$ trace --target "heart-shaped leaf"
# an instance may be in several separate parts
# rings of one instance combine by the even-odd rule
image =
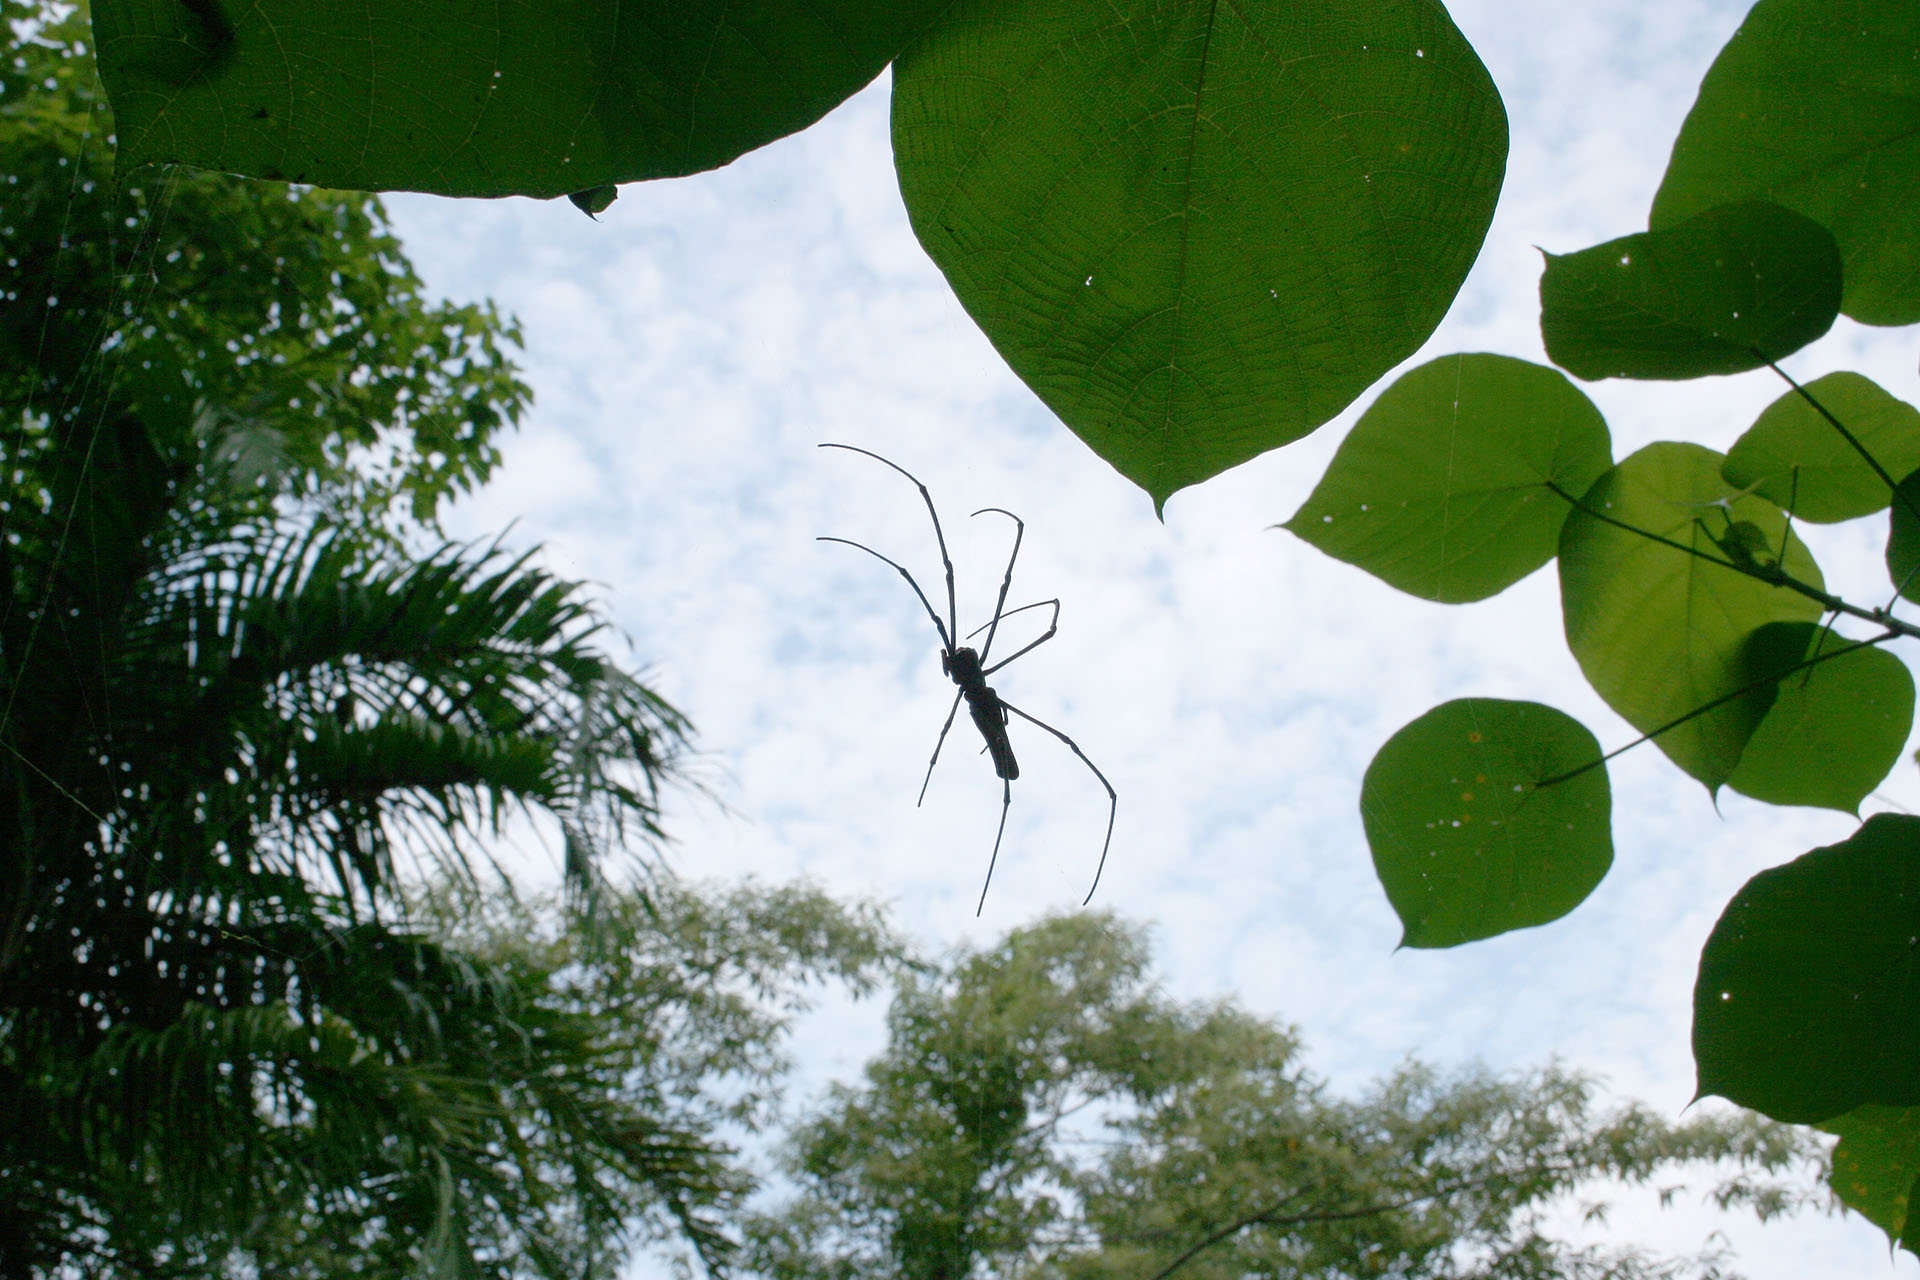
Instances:
[[[1745,747],[1727,784],[1739,793],[1773,804],[1820,806],[1852,813],[1896,763],[1913,725],[1915,686],[1907,666],[1890,652],[1874,647],[1858,647],[1827,630],[1809,623],[1773,623],[1761,632],[1786,628],[1795,636],[1782,642],[1778,651],[1795,655],[1793,662],[1827,653],[1838,654],[1785,676],[1777,685],[1777,697]]]
[[[1866,1106],[1820,1123],[1818,1127],[1841,1139],[1833,1150],[1828,1182],[1835,1196],[1847,1207],[1886,1231],[1890,1242],[1920,1255],[1910,1224],[1914,1190],[1920,1183],[1920,1108]]]
[[[1556,370],[1497,354],[1447,356],[1403,374],[1360,418],[1309,498],[1284,527],[1328,554],[1356,565],[1403,591],[1435,601],[1466,602],[1494,595],[1551,559],[1570,506],[1551,490],[1581,495],[1612,462],[1606,423],[1589,399]]]
[[[1463,698],[1435,708],[1399,731],[1379,751],[1365,774],[1360,805],[1378,877],[1404,928],[1403,947],[1447,947],[1557,920],[1583,901],[1611,867],[1610,790],[1598,743],[1578,721],[1539,703]]]
[[[1899,594],[1908,599],[1920,600],[1920,469],[1902,478],[1894,491],[1891,503],[1889,533],[1885,556],[1890,578]]]
[[[1769,622],[1813,622],[1821,607],[1804,596],[1691,554],[1695,550],[1722,562],[1750,543],[1736,534],[1737,525],[1753,525],[1765,555],[1798,580],[1818,587],[1820,572],[1801,543],[1787,532],[1784,513],[1771,504],[1731,488],[1720,478],[1721,455],[1693,444],[1665,442],[1643,448],[1600,478],[1562,528],[1559,565],[1567,642],[1591,684],[1616,711],[1643,733],[1661,731],[1654,740],[1673,761],[1712,790],[1725,783],[1776,694],[1773,685],[1749,686],[1798,659],[1755,654],[1750,637]]]
[[[1627,236],[1566,256],[1549,255],[1540,286],[1543,339],[1552,360],[1579,378],[1680,379],[1745,371],[1785,357],[1826,333],[1837,313],[1841,294],[1840,257],[1830,234],[1817,223],[1775,205],[1756,201],[1714,208],[1670,228]]]
[[[958,0],[895,65],[893,132],[901,188],[917,235],[971,314],[1019,376],[1100,455],[1162,504],[1171,493],[1314,430],[1419,346],[1443,316],[1481,245],[1504,172],[1506,115],[1487,72],[1440,5],[1427,0],[1322,0],[1310,5],[1221,5],[1202,0]]]
[[[1700,1095],[1716,1094],[1781,1120],[1811,1124],[1869,1104],[1905,1107],[1920,1104],[1920,817],[1878,813],[1850,838],[1754,876],[1729,903],[1703,949],[1694,996],[1693,1043]]]
[[[1834,372],[1786,394],[1768,406],[1728,452],[1722,474],[1732,486],[1750,489],[1810,522],[1828,523],[1861,517],[1887,507],[1892,492],[1888,483],[1861,454],[1863,448],[1896,480],[1920,467],[1920,412],[1858,373]],[[1861,447],[1852,445],[1826,415],[1831,414]]]

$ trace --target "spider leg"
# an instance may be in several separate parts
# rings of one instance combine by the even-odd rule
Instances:
[[[941,749],[953,723],[963,695],[958,690],[935,746],[923,784],[919,798],[916,802],[916,808],[921,805]]]
[[[1017,715],[1049,733],[1066,745],[1092,772],[1108,793],[1110,800],[1109,823],[1093,882],[1082,905],[1089,903],[1098,885],[1109,850],[1117,813],[1117,793],[1103,773],[1068,735],[1022,710],[1003,701],[1002,705],[1010,712]],[[1005,814],[1003,806],[1002,824],[1004,828]]]
[[[1037,638],[991,666],[983,669],[983,676],[991,674],[1055,636],[1060,612],[1060,601],[1056,599],[1038,602],[1007,611],[1003,616],[1011,616],[1016,613],[1031,609],[1052,606],[1053,612],[1045,632]]]
[[[1002,514],[1014,521],[1016,532],[1003,580],[999,590],[993,615],[986,628],[988,635],[980,650],[980,659],[984,666],[999,623],[1004,615],[1004,606],[1010,587],[1012,574],[1024,533],[1024,522],[1012,512],[996,507],[987,507],[971,513],[976,517],[981,514],[992,513]]]
[[[943,531],[928,489],[917,477],[885,457],[859,447],[834,443],[822,443],[818,447],[839,449],[865,455],[883,463],[914,483],[920,494],[932,520],[943,564],[949,607],[947,623],[943,627],[938,617],[934,616],[935,625],[941,632],[944,649],[952,649],[954,642],[953,637],[957,630],[957,605],[954,568],[945,543]],[[926,596],[904,569],[900,569],[926,604]],[[843,539],[822,539],[833,541],[847,541]],[[928,604],[928,612],[932,614],[932,608]]]
[[[997,861],[997,856],[1003,836],[1011,799],[1010,781],[1003,779],[1003,808],[987,873],[976,910],[977,917],[983,913],[985,899]]]
[[[816,540],[843,544],[862,550],[894,568],[906,581],[920,600],[941,636],[943,649],[951,647],[949,631],[940,619],[917,582],[903,566],[866,545],[847,539],[820,535]]]

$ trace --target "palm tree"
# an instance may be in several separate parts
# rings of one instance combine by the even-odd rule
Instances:
[[[571,884],[590,900],[604,852],[658,836],[658,791],[686,742],[683,718],[594,647],[600,626],[578,588],[497,547],[444,545],[411,560],[385,541],[275,517],[268,502],[225,502],[209,445],[169,452],[124,413],[87,440],[39,440],[8,488],[4,611],[0,623],[0,1067],[12,1105],[0,1113],[0,1174],[13,1194],[0,1252],[15,1275],[92,1239],[123,1266],[162,1266],[198,1237],[224,1241],[297,1203],[417,1224],[424,1254],[472,1262],[469,1221],[547,1196],[555,1147],[529,1140],[527,1116],[578,1137],[566,1178],[584,1212],[618,1217],[632,1207],[595,1202],[603,1173],[656,1189],[698,1242],[717,1239],[699,1209],[723,1190],[716,1147],[648,1121],[596,1075],[591,1026],[540,1004],[543,977],[468,957],[410,925],[403,896],[409,867],[474,878],[488,835],[519,810],[557,819]]]
[[[235,1242],[289,1257],[300,1239],[361,1226],[386,1239],[390,1264],[490,1275],[510,1256],[547,1273],[580,1275],[580,1248],[651,1200],[706,1253],[719,1247],[710,1210],[734,1190],[720,1146],[629,1097],[601,1027],[551,999],[553,971],[466,951],[421,928],[406,906],[414,871],[479,880],[489,835],[526,812],[558,827],[577,909],[591,908],[607,854],[657,839],[659,786],[675,775],[688,732],[684,718],[603,653],[601,623],[580,588],[497,546],[447,544],[430,522],[437,501],[484,478],[498,456],[490,434],[517,419],[528,395],[503,353],[514,332],[490,309],[428,302],[372,198],[175,173],[114,179],[82,11],[0,0],[10,71],[0,83],[0,169],[9,175],[0,251],[13,266],[0,306],[0,889],[0,1274],[207,1274]]]

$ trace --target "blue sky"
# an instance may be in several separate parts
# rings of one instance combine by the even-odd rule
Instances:
[[[1451,952],[1394,951],[1400,931],[1373,878],[1356,806],[1361,772],[1390,733],[1438,702],[1465,695],[1539,699],[1579,717],[1611,748],[1635,736],[1588,691],[1564,645],[1551,568],[1481,605],[1448,608],[1409,599],[1270,527],[1292,515],[1369,395],[1318,434],[1170,499],[1162,525],[1147,498],[1090,453],[1003,366],[912,238],[891,172],[885,77],[814,128],[699,178],[629,187],[596,224],[563,202],[390,200],[403,239],[430,286],[458,298],[493,297],[523,321],[537,405],[495,484],[456,513],[455,531],[544,542],[558,571],[594,581],[658,687],[693,717],[720,805],[680,795],[668,813],[675,867],[691,877],[811,877],[842,893],[881,899],[930,949],[990,939],[1043,913],[1077,907],[1098,860],[1107,796],[1080,762],[1038,731],[1014,733],[1022,770],[985,915],[973,917],[999,812],[999,783],[958,723],[921,809],[913,801],[951,695],[925,612],[884,564],[816,536],[853,537],[907,564],[931,593],[940,581],[931,529],[913,487],[876,462],[814,446],[844,441],[894,458],[931,487],[959,575],[962,632],[986,621],[1007,551],[1005,522],[965,513],[1004,506],[1027,520],[1012,602],[1061,597],[1060,634],[994,677],[1002,696],[1072,735],[1119,791],[1118,825],[1096,905],[1153,924],[1166,987],[1185,998],[1231,997],[1300,1026],[1314,1068],[1349,1090],[1407,1057],[1516,1070],[1554,1057],[1604,1075],[1616,1091],[1678,1114],[1692,1096],[1688,1006],[1697,951],[1724,902],[1749,875],[1851,831],[1845,816],[1711,798],[1648,747],[1614,763],[1616,867],[1592,899],[1564,922]],[[1746,8],[1713,0],[1618,0],[1532,7],[1475,0],[1450,7],[1505,95],[1514,138],[1505,191],[1480,261],[1441,329],[1414,361],[1482,349],[1543,361],[1537,327],[1538,247],[1562,253],[1639,229],[1697,81]],[[1690,1251],[1725,1226],[1748,1276],[1918,1274],[1862,1222],[1812,1218],[1767,1228],[1688,1210],[1657,1214],[1633,1200],[1598,1238]],[[1780,388],[1755,374],[1691,384],[1586,386],[1611,424],[1617,458],[1658,437],[1727,447]],[[1855,367],[1907,399],[1916,396],[1911,344],[1845,323],[1789,365],[1801,377]],[[850,1076],[879,1042],[879,1008],[830,1006],[798,1038],[807,1082]],[[1870,531],[1811,538],[1831,584],[1870,599],[1884,574]],[[1905,761],[1868,806],[1920,808],[1920,779]]]

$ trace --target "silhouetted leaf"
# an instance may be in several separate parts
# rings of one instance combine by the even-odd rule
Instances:
[[[426,9],[396,10],[378,0],[265,0],[230,6],[95,0],[93,13],[101,72],[112,99],[123,163],[168,161],[336,188],[417,190],[462,196],[563,196],[608,184],[706,171],[812,123],[872,79],[939,7],[937,0],[690,0],[643,5],[624,0],[449,0]]]
[[[1754,876],[1729,903],[1703,950],[1694,996],[1693,1043],[1700,1095],[1715,1094],[1782,1120],[1811,1124],[1869,1104],[1906,1107],[1920,1103],[1920,825],[1920,816],[1877,813],[1849,839]]]
[[[1749,370],[1782,358],[1825,334],[1837,313],[1841,292],[1840,257],[1830,234],[1820,225],[1772,204],[1755,201],[1711,209],[1670,228],[1627,236],[1565,256],[1549,255],[1540,286],[1543,337],[1550,359],[1580,378],[1681,379]]]
[[[597,220],[597,215],[611,206],[618,199],[618,190],[616,186],[609,184],[571,193],[567,199],[591,219]]]
[[[1611,863],[1610,790],[1603,764],[1547,786],[1538,785],[1600,760],[1601,752],[1592,734],[1570,716],[1537,703],[1463,698],[1435,708],[1399,731],[1378,752],[1363,781],[1361,809],[1378,877],[1404,928],[1403,947],[1447,947],[1558,919],[1579,904],[1602,879]]]

